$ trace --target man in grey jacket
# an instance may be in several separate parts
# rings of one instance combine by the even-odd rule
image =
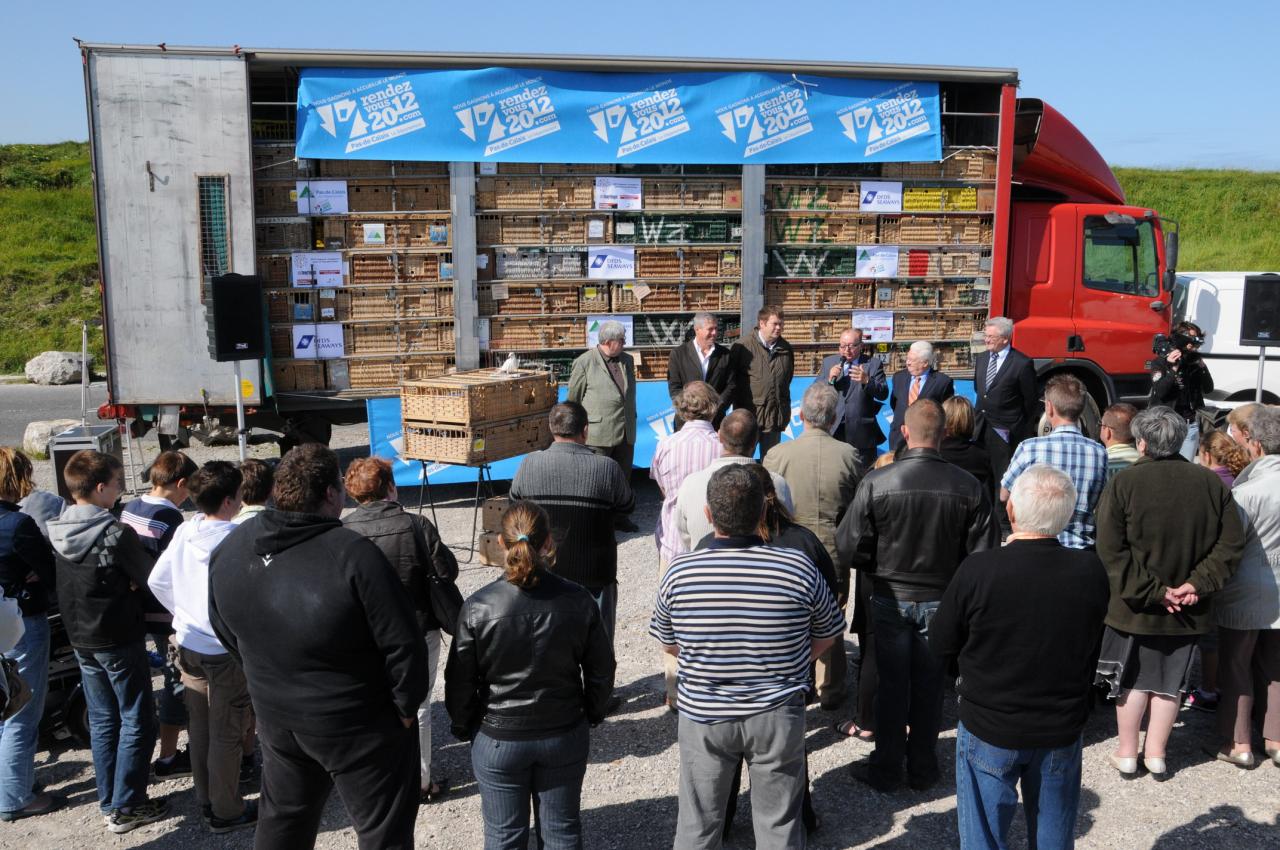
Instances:
[[[597,454],[613,458],[627,478],[631,475],[636,437],[636,395],[634,362],[632,357],[623,351],[625,343],[625,328],[618,321],[604,321],[598,331],[598,345],[578,357],[573,363],[568,384],[567,401],[579,403],[586,410],[590,429],[585,445]],[[633,532],[640,530],[624,513],[614,518],[618,530]]]
[[[613,639],[617,601],[617,546],[614,530],[616,516],[627,516],[634,508],[634,494],[619,465],[593,451],[589,444],[593,426],[588,425],[588,414],[581,404],[569,401],[555,405],[548,414],[554,443],[544,450],[531,453],[523,459],[510,488],[510,498],[532,500],[548,511],[556,547],[554,573],[585,586],[599,605],[607,633]]]

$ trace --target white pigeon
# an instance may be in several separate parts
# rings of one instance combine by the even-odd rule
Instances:
[[[516,354],[512,351],[499,368],[500,372],[511,374],[517,372],[519,367],[519,362]]]

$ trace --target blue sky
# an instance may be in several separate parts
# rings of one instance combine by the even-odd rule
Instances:
[[[1280,171],[1280,68],[1274,61],[1280,24],[1280,3],[1270,0],[1212,3],[1175,1],[1162,3],[896,2],[649,0],[615,3],[555,0],[539,2],[393,2],[229,0],[202,4],[132,0],[57,0],[45,3],[10,2],[6,4],[0,80],[0,142],[46,142],[86,137],[82,70],[72,36],[93,42],[331,48],[697,56],[881,62],[1012,67],[1021,72],[1021,94],[1047,100],[1078,125],[1112,164],[1159,167],[1224,167]]]

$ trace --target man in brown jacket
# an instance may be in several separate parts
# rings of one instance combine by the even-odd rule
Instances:
[[[734,345],[731,352],[736,373],[737,396],[734,402],[734,408],[752,411],[758,424],[761,460],[779,442],[781,433],[789,426],[791,417],[790,385],[794,370],[794,352],[789,342],[782,338],[784,320],[781,308],[768,305],[758,312],[756,330]]]
[[[791,490],[796,522],[812,531],[823,544],[837,569],[837,604],[843,611],[848,602],[850,570],[848,564],[841,562],[836,544],[835,531],[854,495],[861,476],[858,451],[846,442],[833,437],[830,432],[835,422],[839,397],[831,385],[812,384],[803,395],[800,414],[804,429],[797,438],[777,446],[764,461],[766,469],[783,476]],[[816,685],[821,706],[826,710],[836,710],[843,700],[847,664],[843,636],[816,660]]]

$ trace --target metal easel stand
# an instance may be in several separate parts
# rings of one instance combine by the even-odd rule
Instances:
[[[468,556],[458,562],[468,564],[473,562],[475,556],[479,516],[485,499],[493,495],[493,482],[490,464],[484,463],[477,466],[477,480],[473,506],[473,520],[469,546],[466,550]],[[419,495],[418,514],[422,516],[424,504],[424,494],[430,508],[432,523],[439,531],[439,525],[433,495],[428,484],[427,465],[435,461],[421,460],[422,468],[422,475]],[[449,548],[462,551],[463,547],[450,545]],[[485,494],[482,498],[482,486]]]

